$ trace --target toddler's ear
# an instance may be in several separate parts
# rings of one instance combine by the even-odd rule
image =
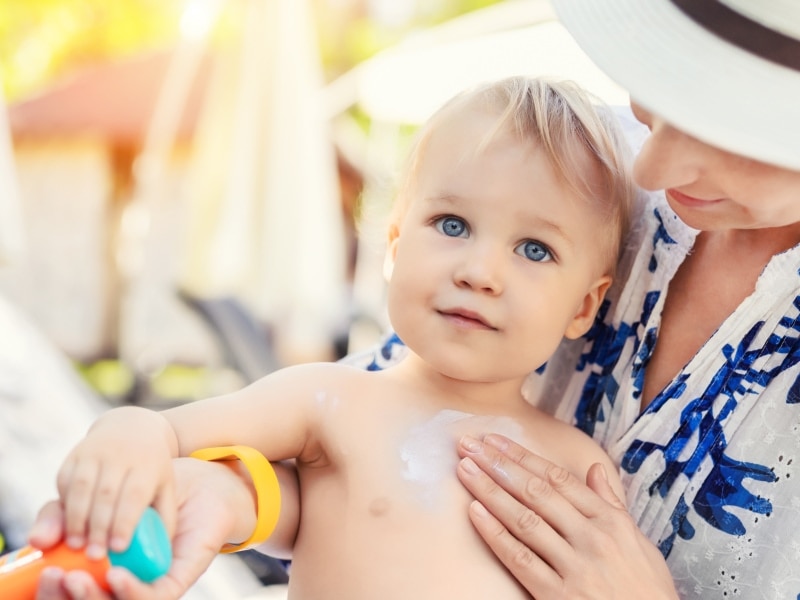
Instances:
[[[587,332],[593,324],[595,316],[606,293],[612,282],[612,278],[608,275],[604,275],[595,282],[587,293],[567,329],[564,336],[569,339],[575,339],[581,336]]]
[[[397,246],[400,233],[399,227],[396,223],[389,226],[387,245],[383,268],[383,274],[386,281],[390,281],[392,273],[397,252]]]

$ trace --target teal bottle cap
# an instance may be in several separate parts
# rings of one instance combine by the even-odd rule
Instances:
[[[151,583],[168,572],[172,561],[172,551],[169,537],[160,517],[153,507],[147,507],[134,533],[130,546],[123,552],[109,552],[109,559],[112,565],[123,567],[132,572],[137,578],[146,583]]]

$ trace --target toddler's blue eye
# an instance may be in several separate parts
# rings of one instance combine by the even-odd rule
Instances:
[[[435,225],[437,230],[445,235],[452,237],[460,237],[465,235],[468,233],[466,224],[461,218],[450,216],[443,217],[436,220]]]
[[[517,247],[517,253],[532,261],[539,262],[548,262],[553,259],[551,252],[543,243],[530,240],[522,243]]]

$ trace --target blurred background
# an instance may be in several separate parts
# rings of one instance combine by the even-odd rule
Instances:
[[[20,545],[38,507],[55,493],[54,470],[99,412],[119,403],[164,407],[235,389],[281,366],[315,360],[334,360],[375,345],[388,326],[384,311],[382,218],[391,202],[394,179],[415,129],[447,98],[469,85],[512,74],[548,75],[578,80],[611,104],[627,104],[627,96],[592,65],[556,21],[548,0],[4,0],[0,5],[0,495],[0,527],[9,548]],[[206,584],[206,598],[245,597],[225,587],[225,574],[218,586]]]

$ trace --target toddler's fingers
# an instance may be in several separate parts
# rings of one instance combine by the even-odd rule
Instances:
[[[62,540],[64,530],[63,525],[63,508],[59,502],[54,500],[49,502],[42,507],[37,516],[33,526],[29,534],[29,542],[37,548],[46,549],[55,545]]]
[[[93,558],[102,558],[110,544],[110,540],[114,535],[113,527],[116,523],[120,495],[124,493],[124,483],[127,473],[114,468],[110,468],[106,465],[100,469],[98,480],[96,484],[90,513],[88,517],[89,523],[87,554]]]
[[[135,469],[127,471],[126,476],[120,485],[114,517],[110,530],[109,546],[113,551],[120,552],[126,550],[145,509],[158,500],[159,490],[158,483],[154,483],[151,473],[142,473]]]
[[[67,544],[74,548],[80,548],[85,545],[89,515],[98,478],[99,466],[95,461],[83,461],[69,464],[64,470],[64,474],[59,473],[58,482],[59,491],[64,505],[65,533]]]

